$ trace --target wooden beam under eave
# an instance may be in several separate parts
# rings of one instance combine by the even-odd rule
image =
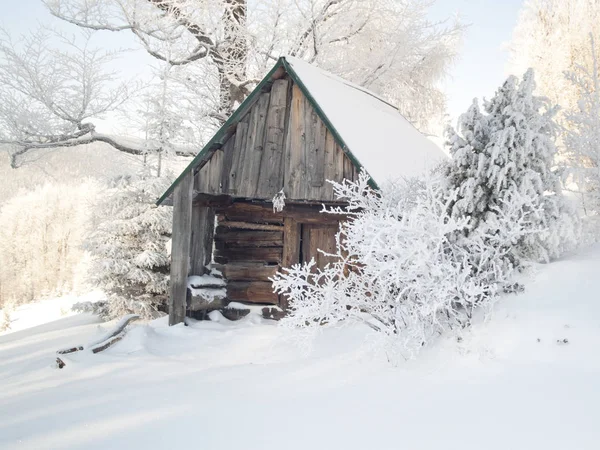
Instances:
[[[231,205],[233,202],[233,198],[228,195],[217,195],[201,193],[194,193],[193,199],[192,201],[194,205],[206,207],[225,207]]]
[[[193,178],[192,170],[184,176],[184,178],[176,186],[173,193],[173,222],[170,279],[169,326],[175,325],[184,321],[186,310],[187,278],[189,267],[189,257],[191,238],[192,210]]]
[[[210,262],[212,258],[212,250],[214,235],[215,214],[214,209],[210,207],[193,204],[192,209],[192,220],[190,250],[190,260],[189,275],[203,275],[206,271],[206,267]]]

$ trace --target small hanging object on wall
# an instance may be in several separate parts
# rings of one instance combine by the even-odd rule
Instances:
[[[286,197],[283,189],[277,193],[273,198],[272,200],[273,206],[273,212],[277,213],[282,212],[285,206],[285,201]]]

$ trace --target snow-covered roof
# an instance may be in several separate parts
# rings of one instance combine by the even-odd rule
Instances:
[[[268,75],[261,82],[159,200],[158,205],[170,196],[174,188],[188,171],[205,164],[215,150],[223,143],[231,129],[251,107],[266,84],[276,78],[280,77],[283,69],[301,89],[352,161],[358,166],[365,169],[377,185],[404,177],[418,176],[448,157],[440,148],[421,133],[401,115],[398,109],[368,90],[321,69],[295,57],[285,56],[280,58]]]
[[[361,87],[297,58],[286,56],[285,60],[305,87],[337,133],[352,154],[376,182],[380,184],[387,180],[420,175],[425,171],[447,157],[440,148],[421,133],[399,113],[397,109],[373,93]]]

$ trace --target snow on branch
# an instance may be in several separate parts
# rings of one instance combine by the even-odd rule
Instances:
[[[136,85],[117,81],[114,73],[107,71],[106,67],[118,57],[120,53],[108,52],[90,46],[91,33],[85,33],[77,37],[66,37],[58,33],[41,28],[37,32],[16,42],[4,31],[0,31],[0,143],[10,145],[9,153],[12,167],[19,167],[23,155],[33,150],[75,146],[97,142],[103,142],[122,152],[135,155],[142,155],[153,151],[138,143],[97,132],[90,120],[115,110],[125,103],[136,90]],[[176,154],[190,156],[189,151],[175,149]]]
[[[399,351],[405,358],[416,354],[422,346],[446,329],[463,327],[469,325],[474,307],[491,305],[501,287],[511,276],[512,270],[503,257],[507,243],[491,247],[483,234],[465,238],[462,233],[469,220],[448,217],[446,213],[450,199],[445,198],[443,188],[438,181],[430,180],[423,185],[406,183],[405,187],[421,186],[417,194],[422,200],[416,204],[385,199],[366,185],[366,175],[361,175],[357,181],[337,185],[335,190],[355,208],[349,221],[342,224],[336,239],[335,262],[318,269],[314,261],[293,266],[276,275],[273,282],[276,292],[286,295],[290,302],[290,312],[281,322],[281,326],[317,332],[322,324],[334,325],[342,323],[361,322],[378,331],[389,340],[388,351]],[[522,225],[510,215],[501,218],[507,241],[521,235]],[[398,200],[410,194],[400,189],[389,195]]]

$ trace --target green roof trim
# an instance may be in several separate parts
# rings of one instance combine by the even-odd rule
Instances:
[[[221,142],[223,138],[231,127],[238,122],[241,118],[253,105],[255,100],[262,91],[266,84],[270,82],[275,73],[279,68],[283,68],[290,77],[298,86],[311,105],[316,110],[317,114],[333,135],[334,139],[358,170],[366,170],[354,155],[346,144],[341,136],[293,68],[285,59],[285,57],[280,57],[276,63],[270,71],[221,127],[207,144],[202,149],[165,192],[155,204],[160,205],[173,193],[175,188],[189,172],[199,165],[205,160],[204,163],[208,161],[216,149],[225,142]],[[370,177],[369,184],[373,189],[378,189],[377,183]]]
[[[255,98],[259,95],[263,88],[271,79],[277,70],[283,66],[283,58],[279,58],[276,64],[250,94],[233,113],[210,140],[183,171],[155,204],[160,205],[173,192],[177,184],[179,184],[189,171],[193,170],[205,157],[210,157],[218,145],[223,144],[221,140],[232,125],[238,122],[242,115],[246,113],[254,103]]]

